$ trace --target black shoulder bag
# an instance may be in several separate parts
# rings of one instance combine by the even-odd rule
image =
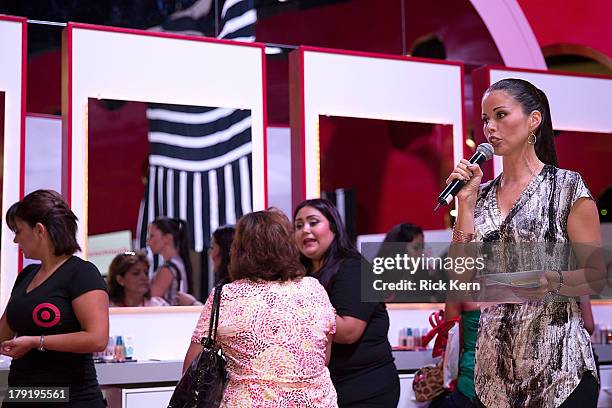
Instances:
[[[211,310],[210,323],[208,336],[201,339],[202,351],[198,354],[184,374],[175,389],[169,403],[168,408],[218,408],[222,400],[228,377],[226,369],[226,360],[222,350],[216,343],[216,338],[219,315],[222,284],[214,288],[213,304]]]

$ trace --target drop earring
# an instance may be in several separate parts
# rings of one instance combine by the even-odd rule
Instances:
[[[534,132],[530,132],[527,139],[527,143],[531,145],[535,145],[535,144],[537,140],[536,136]]]

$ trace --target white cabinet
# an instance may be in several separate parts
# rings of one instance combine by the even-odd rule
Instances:
[[[428,402],[420,403],[416,401],[413,389],[412,388],[412,383],[414,378],[414,374],[399,374],[400,384],[400,397],[398,405],[398,408],[423,408],[428,406]]]
[[[109,408],[166,408],[174,390],[174,385],[167,387],[135,388],[125,388],[111,387],[104,390],[108,402]]]
[[[603,366],[600,366],[601,383],[601,387],[599,395],[598,403],[598,407],[612,407],[612,366],[609,365]]]

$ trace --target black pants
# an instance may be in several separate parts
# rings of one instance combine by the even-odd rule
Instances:
[[[400,392],[399,381],[397,384],[393,383],[386,392],[375,396],[350,403],[340,403],[338,404],[340,408],[393,408],[397,407],[399,400]]]
[[[343,382],[339,383],[334,383],[338,396],[338,406],[341,408],[396,408],[398,404],[400,393],[400,385],[395,363],[391,363],[377,369]]]
[[[430,403],[429,408],[475,408],[478,406],[477,403],[457,390],[437,397]]]
[[[585,372],[579,384],[563,403],[558,408],[596,408],[599,394],[599,384],[593,375],[589,372]]]
[[[596,408],[599,394],[599,384],[593,375],[589,372],[585,372],[579,384],[560,406],[557,408]],[[482,403],[477,402],[477,407],[485,407]]]

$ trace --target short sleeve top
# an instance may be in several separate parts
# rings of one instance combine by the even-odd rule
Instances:
[[[389,318],[385,304],[378,302],[363,302],[361,294],[361,260],[357,258],[347,258],[342,262],[338,271],[332,279],[327,289],[331,302],[339,316],[347,316],[356,318],[367,323],[366,328],[361,338],[353,344],[344,344],[334,343],[329,367],[334,381],[343,381],[373,370],[391,363],[394,361],[390,344],[388,340]],[[389,379],[376,379],[371,380],[385,382]]]
[[[324,289],[315,278],[306,277],[286,282],[238,280],[223,286],[221,297],[217,340],[226,355],[229,380],[221,407],[252,406],[255,401],[257,406],[273,406],[282,400],[286,406],[307,406],[327,408],[337,407],[336,394],[326,364],[326,352],[327,336],[335,333],[336,327],[334,310]],[[197,343],[208,334],[213,296],[213,292],[206,301],[191,341]]]
[[[585,371],[596,372],[594,359],[589,336],[583,326],[580,311],[574,299],[569,298],[564,301],[532,301],[520,304],[505,303],[485,308],[481,313],[476,355],[475,384],[478,397],[484,405],[502,408],[518,406],[536,406],[546,408],[558,407],[576,387]],[[533,178],[506,217],[502,219],[497,203],[497,193],[500,177],[481,186],[475,210],[475,224],[476,240],[481,242],[536,243],[562,243],[569,242],[567,223],[572,206],[581,198],[593,199],[580,174],[545,164],[541,172]],[[520,250],[520,256],[529,257],[530,249]],[[562,269],[568,265],[557,265]]]
[[[17,276],[6,311],[9,327],[19,336],[33,336],[62,334],[82,331],[81,326],[72,305],[72,301],[85,293],[95,290],[107,291],[106,284],[95,265],[77,257],[73,256],[67,260],[50,276],[38,286],[28,293],[27,288],[39,269],[41,265],[29,265]],[[96,380],[96,375],[91,354],[60,352],[48,350],[43,353],[34,348],[21,358],[12,360],[9,376],[9,383],[18,384],[39,384],[43,385],[60,384],[65,385]]]

